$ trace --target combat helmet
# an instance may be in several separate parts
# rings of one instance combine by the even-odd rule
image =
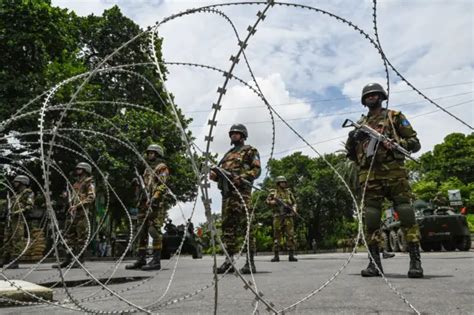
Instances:
[[[381,94],[381,101],[386,100],[387,100],[388,97],[387,94],[383,88],[379,83],[369,83],[362,89],[361,102],[364,105],[366,105],[364,99],[368,94],[373,93],[379,93],[380,96]]]
[[[30,185],[30,181],[29,177],[28,177],[24,175],[18,175],[14,178],[13,182],[18,182],[26,186],[28,186]]]
[[[92,168],[90,164],[86,162],[81,162],[76,165],[76,169],[82,169],[89,174],[93,173],[92,172]]]
[[[278,176],[277,178],[276,176],[275,183],[278,184],[282,182],[287,182],[287,180],[285,176]]]
[[[157,144],[151,144],[147,147],[146,152],[147,152],[151,151],[156,153],[158,156],[163,157],[164,157],[164,151],[163,147]]]
[[[247,139],[248,135],[248,132],[246,126],[242,124],[236,124],[232,125],[229,131],[229,137],[232,132],[236,132],[240,133],[243,137],[244,140]]]

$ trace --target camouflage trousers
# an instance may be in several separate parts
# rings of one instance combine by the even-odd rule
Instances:
[[[153,242],[153,250],[162,250],[162,239],[163,241],[162,227],[164,223],[167,216],[167,211],[166,207],[160,206],[154,206],[152,205],[147,217],[148,208],[144,205],[139,208],[137,224],[137,228],[143,225],[138,235],[138,250],[146,250],[148,242],[148,235],[152,236]]]
[[[278,215],[273,217],[273,236],[274,241],[273,250],[275,251],[279,251],[282,243],[283,235],[286,239],[286,250],[295,250],[294,225],[294,221],[293,216]]]
[[[3,256],[8,258],[13,259],[20,255],[23,250],[25,245],[24,228],[24,222],[22,218],[19,214],[15,214],[17,215],[12,215],[9,226],[5,226],[5,232],[2,245],[3,249]]]
[[[24,256],[25,259],[32,260],[38,260],[42,258],[46,247],[46,242],[44,230],[39,227],[39,224],[32,224],[28,222],[31,238],[30,242],[29,247]]]
[[[246,211],[239,194],[235,191],[231,191],[227,196],[223,197],[222,202],[222,240],[229,254],[234,254],[238,253],[246,235],[248,223]],[[253,219],[250,225],[249,244],[251,252],[256,252],[255,226],[254,225],[255,220]],[[244,200],[249,216],[252,212],[251,201],[250,203],[251,191],[240,191],[241,195]],[[246,246],[243,250],[246,251]]]
[[[65,233],[64,237],[68,246],[72,249],[74,255],[78,255],[86,244],[89,230],[88,223],[88,219],[85,215],[82,208],[80,211],[79,209],[74,216],[68,215],[67,220],[65,227]]]
[[[393,203],[394,210],[397,212],[405,239],[409,242],[420,243],[420,235],[419,228],[416,222],[415,217],[414,210],[411,203],[412,195],[407,178],[394,178],[392,179],[377,179],[368,181],[368,183],[365,194],[364,222],[367,235],[367,240],[369,244],[381,244],[381,239],[380,226],[383,202],[385,198]]]

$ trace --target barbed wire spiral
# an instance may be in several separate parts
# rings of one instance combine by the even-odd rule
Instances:
[[[4,271],[12,264],[21,259],[38,240],[33,237],[24,216],[20,222],[26,228],[27,240],[22,252],[0,270],[0,276],[18,290],[34,298],[37,302],[24,302],[2,297],[1,301],[17,305],[34,306],[39,309],[50,306],[66,310],[100,314],[137,313],[156,313],[170,306],[193,298],[207,290],[214,290],[214,313],[218,314],[219,298],[219,283],[230,274],[217,275],[217,256],[215,248],[219,247],[232,264],[235,274],[242,282],[242,287],[255,297],[252,307],[254,315],[263,307],[266,311],[276,314],[288,313],[315,296],[336,280],[353,259],[360,241],[367,247],[362,221],[366,182],[359,202],[339,170],[303,135],[271,104],[262,91],[245,50],[253,43],[257,30],[265,24],[266,17],[278,6],[290,10],[304,10],[327,17],[330,21],[346,26],[369,43],[380,56],[386,79],[386,90],[390,96],[390,70],[394,72],[407,86],[441,111],[449,115],[472,130],[472,126],[429,97],[416,88],[390,61],[381,46],[377,17],[377,0],[372,1],[372,16],[373,36],[349,20],[330,12],[308,5],[269,0],[215,4],[191,9],[168,16],[126,42],[97,64],[92,71],[73,76],[57,84],[23,105],[8,119],[0,123],[0,150],[11,150],[19,145],[33,147],[34,151],[24,152],[30,160],[39,162],[42,178],[35,177],[32,172],[16,161],[13,153],[3,159],[2,189],[14,194],[14,190],[8,179],[12,173],[27,175],[39,189],[38,194],[45,199],[46,212],[39,226],[49,232],[53,241],[52,247],[38,262],[14,275],[7,276]],[[255,209],[261,200],[257,199],[251,207],[246,207],[243,195],[238,196],[244,205],[247,222],[244,240],[235,261],[231,259],[218,232],[211,210],[211,184],[207,176],[213,163],[212,143],[219,128],[218,120],[224,98],[231,82],[241,85],[257,96],[268,110],[271,132],[269,160],[274,157],[277,136],[275,124],[276,118],[309,149],[324,160],[349,193],[357,213],[358,230],[353,247],[347,259],[330,274],[327,279],[289,305],[280,305],[258,287],[255,277],[251,274],[250,280],[242,275],[235,265],[240,258],[250,258],[250,231]],[[167,192],[174,200],[186,224],[186,231],[200,201],[203,206],[211,238],[214,272],[207,284],[180,296],[166,299],[176,276],[185,238],[181,238],[178,250],[166,264],[172,268],[163,292],[152,291],[148,303],[134,301],[130,293],[161,275],[161,271],[151,272],[150,277],[118,289],[111,288],[110,283],[145,224],[135,226],[129,211],[106,174],[99,166],[98,161],[93,159],[84,145],[77,141],[78,135],[98,138],[121,147],[140,161],[142,167],[151,170],[151,166],[118,125],[112,120],[99,113],[95,107],[111,105],[144,112],[164,119],[180,134],[198,189],[189,218],[184,213],[182,203],[170,187],[166,186]],[[179,61],[161,62],[156,50],[160,27],[175,20],[198,14],[211,14],[222,19],[236,40],[235,52],[231,55],[226,69],[207,64]],[[74,189],[65,166],[56,161],[59,152],[64,152],[92,165],[97,182],[103,187],[105,196],[105,215],[95,227],[88,218],[87,240],[79,253],[74,253],[64,236],[66,231],[61,229],[58,223],[57,208],[52,196],[53,174],[59,176],[69,190]],[[207,132],[202,150],[198,147],[181,121],[180,112],[167,88],[162,66],[173,67],[186,67],[219,74],[224,78],[217,89],[216,98],[208,113]],[[128,241],[119,258],[99,275],[82,263],[79,257],[97,236],[110,210],[111,199],[117,200],[122,214],[128,224]],[[165,113],[130,101],[103,100],[99,101],[83,101],[80,96],[87,83],[98,76],[123,74],[140,82],[160,104],[166,104]],[[53,281],[51,287],[62,291],[65,298],[59,301],[49,301],[28,291],[12,279],[26,279],[40,268],[47,258],[53,257],[60,264],[60,257],[58,248],[61,244],[89,280],[74,287],[68,287],[66,280],[72,265],[54,275],[41,279],[42,283]],[[124,64],[110,67],[109,62],[122,50],[141,38],[147,38],[149,62]],[[234,22],[222,9],[230,6],[258,6],[260,10],[256,14],[253,23],[246,28],[245,33],[240,34]],[[107,124],[110,132],[63,125],[64,121],[74,113],[80,113],[91,120]],[[421,313],[381,271],[384,283],[416,314]],[[153,69],[160,82],[161,93],[147,77],[137,71],[140,66]],[[248,82],[234,73],[243,60],[252,81]],[[21,131],[21,121],[37,119],[37,131]],[[98,288],[84,297],[77,297],[75,291],[80,288],[93,283]],[[56,103],[57,94],[72,90],[68,103]],[[115,309],[101,308],[100,303],[90,303],[109,299],[116,301]],[[79,209],[88,217],[86,209]],[[270,174],[267,168],[264,179]],[[146,218],[152,213],[149,207]],[[230,185],[234,185],[231,179],[227,178]],[[3,247],[10,241],[5,240]]]

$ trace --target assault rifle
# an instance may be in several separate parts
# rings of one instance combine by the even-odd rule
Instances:
[[[138,170],[135,166],[134,168],[135,174],[137,179],[140,186],[140,194],[138,200],[139,204],[141,202],[142,198],[142,194],[144,194],[146,198],[148,204],[149,201],[150,203],[150,196],[145,184],[143,178],[138,171]]]
[[[418,163],[419,163],[415,158],[411,157],[411,153],[395,141],[391,139],[380,133],[374,129],[366,125],[362,125],[355,122],[347,118],[342,125],[343,128],[352,127],[363,132],[368,135],[371,139],[367,148],[367,157],[372,157],[375,153],[375,149],[378,142],[385,142],[385,141],[389,142],[394,149],[402,154],[408,158]]]
[[[291,213],[295,214],[299,216],[299,215],[294,209],[292,206],[286,203],[278,197],[274,196],[273,199],[274,200],[275,200],[278,206],[283,210],[281,214],[291,214]]]
[[[220,167],[216,166],[215,166],[210,169],[213,171],[217,174],[221,173],[221,177],[226,177],[228,178],[223,178],[224,181],[231,180],[238,176]],[[304,218],[299,215],[294,209],[294,208],[275,196],[274,199],[277,203],[282,208],[289,213],[293,213],[304,221]],[[253,188],[258,191],[262,191],[269,192],[257,186],[256,186],[251,182],[243,178],[240,178],[240,181],[246,185],[247,185]]]

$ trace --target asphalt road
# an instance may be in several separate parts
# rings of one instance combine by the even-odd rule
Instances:
[[[452,252],[422,253],[422,261],[425,275],[423,279],[407,279],[408,254],[399,254],[394,258],[383,261],[387,279],[421,314],[474,314],[474,251],[468,252]],[[212,278],[212,257],[194,260],[189,257],[181,257],[174,278],[170,281],[176,259],[164,262],[163,270],[158,272],[126,271],[121,263],[109,287],[134,304],[163,314],[213,314],[215,290],[213,286],[189,298],[180,300],[186,295],[211,284]],[[366,253],[357,254],[337,278],[322,290],[285,314],[411,314],[416,313],[380,278],[362,278],[359,271],[367,265]],[[256,284],[265,299],[273,303],[275,309],[279,310],[300,300],[322,285],[347,261],[348,253],[298,255],[299,262],[290,264],[285,256],[280,263],[270,263],[270,256],[256,256],[257,272],[255,276]],[[73,270],[64,276],[69,286],[75,286],[68,289],[73,298],[89,311],[122,311],[135,308],[109,295],[100,285],[76,287],[89,277],[81,270]],[[218,282],[217,314],[250,314],[254,311],[255,297],[249,290],[245,290],[241,279],[233,275],[228,275]],[[49,314],[84,313],[84,311],[71,311],[55,306],[42,306],[0,307],[0,314]],[[59,280],[57,271],[51,269],[51,264],[45,264],[28,276],[26,280],[50,285]],[[86,262],[86,266],[98,279],[108,279],[113,262]],[[68,298],[61,284],[54,292],[54,301],[63,301]],[[28,270],[28,265],[23,265],[21,270],[9,270],[4,274],[18,278]],[[260,302],[257,309],[261,315],[267,313],[267,307]],[[157,308],[148,305],[175,301],[179,302]],[[93,301],[83,299],[88,297],[98,299]],[[224,258],[218,257],[218,263],[222,262]],[[242,258],[237,264],[243,265]],[[169,284],[169,290],[163,295]],[[69,307],[76,307],[72,302]]]

